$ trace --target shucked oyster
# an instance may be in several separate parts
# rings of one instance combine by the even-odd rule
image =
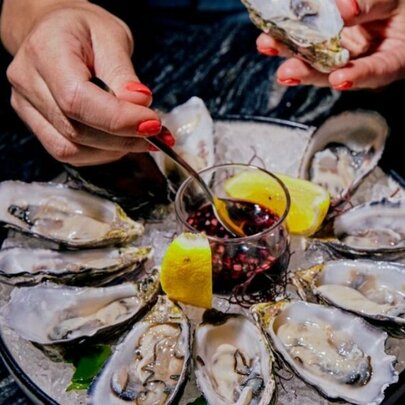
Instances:
[[[137,322],[125,338],[116,348],[112,356],[92,385],[89,391],[89,403],[96,405],[103,404],[115,405],[132,403],[133,404],[172,404],[187,376],[187,370],[190,357],[190,330],[188,321],[182,310],[165,296],[159,296],[158,301],[152,309],[141,321]]]
[[[294,273],[293,279],[302,299],[310,299],[314,295],[330,304],[355,313],[373,320],[397,323],[401,327],[405,327],[405,265],[388,262],[380,262],[369,260],[336,260]]]
[[[151,247],[135,247],[129,246],[118,248],[103,248],[74,251],[57,251],[45,249],[13,248],[0,250],[0,280],[10,285],[35,284],[47,280],[69,284],[79,285],[83,282],[87,284],[104,283],[112,278],[125,272],[134,271],[151,258],[153,252]]]
[[[259,329],[244,316],[235,314],[226,314],[213,310],[209,310],[204,313],[203,322],[196,328],[194,343],[194,352],[195,372],[198,384],[209,404],[217,405],[234,404],[249,404],[254,405],[270,403],[275,391],[275,382],[273,374],[273,358],[265,338]]]
[[[385,343],[387,334],[376,329],[360,318],[336,308],[299,301],[293,302],[281,301],[275,304],[257,304],[252,307],[253,314],[271,340],[272,346],[304,381],[316,387],[321,393],[330,398],[340,398],[355,404],[379,404],[384,398],[384,390],[388,385],[397,381],[399,377],[393,366],[395,356],[388,356],[385,352]]]
[[[10,301],[1,310],[1,314],[4,318],[7,325],[23,338],[43,345],[65,343],[80,341],[111,330],[130,321],[156,297],[159,289],[159,271],[154,268],[153,273],[136,283],[125,283],[108,287],[75,287],[61,286],[46,282],[37,286],[16,288],[12,291]]]
[[[304,153],[300,168],[300,177],[322,186],[329,191],[331,198],[331,205],[336,206],[353,193],[362,181],[376,166],[383,152],[389,130],[386,121],[378,114],[374,112],[346,112],[328,119],[313,135]]]
[[[349,59],[349,52],[341,47],[339,35],[343,27],[343,22],[334,0],[242,0],[249,12],[251,18],[257,27],[285,44],[296,54],[300,56],[321,72],[329,72],[339,67],[346,65]]]
[[[102,246],[110,244],[128,242],[143,233],[143,225],[128,218],[119,206],[108,200],[95,196],[83,191],[72,189],[60,184],[46,183],[25,183],[17,181],[5,181],[0,184],[0,223],[37,237],[48,239],[67,246],[76,248],[83,247]]]

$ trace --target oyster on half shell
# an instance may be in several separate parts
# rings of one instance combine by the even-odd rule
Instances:
[[[314,295],[319,299],[339,308],[350,311],[375,321],[392,322],[403,328],[405,327],[405,265],[397,263],[368,260],[337,260],[324,263],[295,273],[292,278],[302,299],[309,300]]]
[[[197,383],[208,403],[214,405],[237,404],[242,405],[246,404],[255,405],[269,404],[275,392],[275,380],[273,374],[273,357],[265,337],[259,328],[244,316],[237,314],[227,314],[214,310],[207,310],[204,314],[202,323],[196,327],[193,354]]]
[[[398,380],[398,375],[393,366],[395,356],[390,356],[385,353],[385,342],[387,338],[387,334],[373,327],[361,318],[336,308],[299,301],[281,301],[277,303],[256,304],[251,309],[254,317],[271,340],[273,349],[277,351],[300,378],[314,386],[325,396],[333,399],[340,398],[355,404],[378,404],[383,400],[385,388]]]
[[[260,29],[286,45],[296,54],[312,65],[315,69],[327,73],[335,69],[346,65],[349,60],[349,52],[340,45],[340,33],[343,28],[343,22],[334,0],[242,0],[248,10],[253,23]]]
[[[190,330],[188,321],[182,310],[165,296],[159,296],[156,304],[144,318],[135,324],[122,342],[118,344],[114,352],[90,387],[88,395],[90,404],[124,405],[129,403],[138,404],[169,404],[174,402],[181,387],[186,380],[190,354]]]
[[[24,339],[44,345],[78,342],[112,330],[131,321],[158,296],[159,284],[159,269],[153,269],[151,274],[136,283],[129,282],[107,287],[76,287],[56,285],[48,282],[31,287],[13,288],[9,302],[1,308],[0,315],[4,318],[6,325],[12,329]]]
[[[139,247],[127,246],[118,248],[112,247],[71,251],[57,251],[46,249],[12,248],[0,250],[0,281],[13,285],[27,285],[36,284],[46,280],[50,280],[57,283],[79,285],[83,283],[94,285],[104,284],[119,275],[140,269],[143,264],[153,256],[153,249],[149,247]]]
[[[144,229],[143,225],[130,219],[117,204],[110,201],[79,190],[72,189],[61,184],[49,183],[26,183],[18,181],[5,181],[0,184],[0,223],[36,237],[44,238],[72,248],[103,246],[112,244],[129,242],[138,236],[142,235]]]

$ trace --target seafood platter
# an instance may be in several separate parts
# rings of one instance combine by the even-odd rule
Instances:
[[[405,192],[401,185],[377,166],[390,130],[382,116],[370,111],[354,111],[331,117],[319,128],[277,120],[232,118],[213,121],[202,100],[195,97],[162,116],[165,124],[177,137],[177,150],[198,169],[224,162],[252,163],[270,171],[317,182],[327,189],[331,197],[329,212],[319,231],[311,237],[290,235],[291,258],[285,272],[285,288],[273,298],[243,305],[226,294],[215,294],[212,308],[206,310],[170,300],[159,287],[160,265],[166,248],[178,230],[170,197],[185,175],[158,153],[153,162],[166,181],[163,190],[169,202],[141,204],[97,183],[85,173],[70,168],[52,183],[26,183],[10,180],[0,184],[0,221],[8,231],[0,252],[0,317],[2,357],[28,396],[38,403],[78,404],[164,404],[168,403],[251,404],[327,404],[338,399],[344,403],[363,404],[383,404],[387,388],[394,387],[405,365]],[[77,365],[67,360],[69,352],[84,352],[99,344],[109,345],[110,351],[86,388],[72,388],[71,382]],[[285,143],[294,145],[286,151]]]

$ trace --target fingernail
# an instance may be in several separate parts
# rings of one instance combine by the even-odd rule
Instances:
[[[356,17],[360,15],[361,10],[359,4],[357,0],[351,0],[352,2],[354,12],[354,16]]]
[[[347,90],[351,88],[352,88],[354,83],[351,81],[346,81],[339,84],[340,85],[333,86],[334,89],[339,90]]]
[[[269,56],[275,56],[279,55],[279,51],[277,49],[269,47],[258,47],[257,49],[259,53]]]
[[[296,86],[300,84],[301,82],[300,80],[292,78],[287,78],[289,79],[277,79],[280,84],[290,86]]]
[[[137,82],[128,82],[130,83],[126,84],[125,89],[130,91],[142,93],[146,95],[151,96],[152,94],[152,92],[148,87],[141,83]]]
[[[153,145],[151,144],[149,144],[148,147],[148,151],[151,152],[155,152],[159,151],[159,149]]]
[[[160,121],[156,120],[146,120],[148,121],[141,122],[138,127],[137,130],[138,133],[148,135],[153,135],[159,133],[161,129],[161,125]]]
[[[159,136],[165,144],[171,147],[172,147],[175,145],[176,141],[172,134],[169,132],[165,132],[160,135]]]

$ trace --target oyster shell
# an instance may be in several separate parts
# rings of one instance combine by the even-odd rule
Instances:
[[[252,21],[257,27],[285,44],[296,54],[312,65],[315,69],[327,73],[335,69],[346,65],[349,60],[349,52],[340,45],[340,33],[343,28],[343,22],[334,0],[242,0],[249,12]]]
[[[375,321],[381,321],[397,323],[399,327],[405,327],[405,265],[397,263],[367,260],[335,260],[296,272],[293,277],[301,298],[308,299],[313,295],[332,305],[352,312]]]
[[[193,356],[195,361],[195,373],[198,384],[209,404],[221,405],[228,404],[269,404],[275,392],[275,380],[273,374],[273,357],[265,337],[257,327],[243,315],[233,314],[225,314],[215,310],[208,310],[204,314],[202,323],[197,326],[195,333]]]
[[[65,246],[77,248],[84,247],[104,246],[109,244],[129,242],[143,233],[143,225],[128,218],[119,206],[108,200],[95,196],[83,191],[72,189],[61,184],[47,183],[26,183],[18,181],[5,181],[0,184],[0,222],[10,227],[32,235],[54,241]]]
[[[46,280],[68,284],[80,285],[82,283],[91,284],[109,281],[113,278],[126,272],[132,272],[139,268],[153,256],[153,249],[149,247],[133,247],[129,246],[120,248],[103,248],[74,251],[56,251],[45,249],[13,248],[0,250],[0,281],[13,285],[27,285],[36,284]]]
[[[282,301],[275,304],[257,304],[252,307],[252,313],[272,342],[272,347],[279,353],[301,379],[314,386],[325,396],[333,399],[340,398],[355,404],[378,404],[383,400],[385,388],[398,380],[398,375],[393,366],[395,356],[390,356],[385,353],[385,342],[388,335],[371,326],[361,318],[348,313],[336,308],[299,301],[292,302]]]
[[[386,121],[379,114],[372,112],[358,112],[346,112],[328,119],[313,135],[305,151],[300,167],[300,178],[312,181],[328,190],[331,196],[331,205],[336,206],[353,193],[363,180],[377,165],[382,155],[389,130]]]
[[[108,287],[73,287],[56,285],[48,282],[31,287],[16,288],[12,290],[10,301],[2,307],[0,312],[8,326],[24,339],[44,345],[76,342],[96,336],[103,332],[110,332],[116,327],[121,327],[135,318],[157,295],[159,288],[159,269],[154,269],[150,275],[136,283],[125,283]]]
[[[368,202],[357,206],[343,213],[335,218],[333,224],[333,230],[335,238],[325,241],[325,245],[344,254],[356,256],[399,258],[405,254],[405,200],[392,201],[387,199],[378,201]]]
[[[159,296],[157,302],[150,312],[140,321],[136,323],[132,329],[118,346],[89,389],[89,403],[114,405],[131,403],[142,404],[169,404],[173,402],[186,378],[190,355],[190,331],[188,321],[182,310],[165,296]]]

